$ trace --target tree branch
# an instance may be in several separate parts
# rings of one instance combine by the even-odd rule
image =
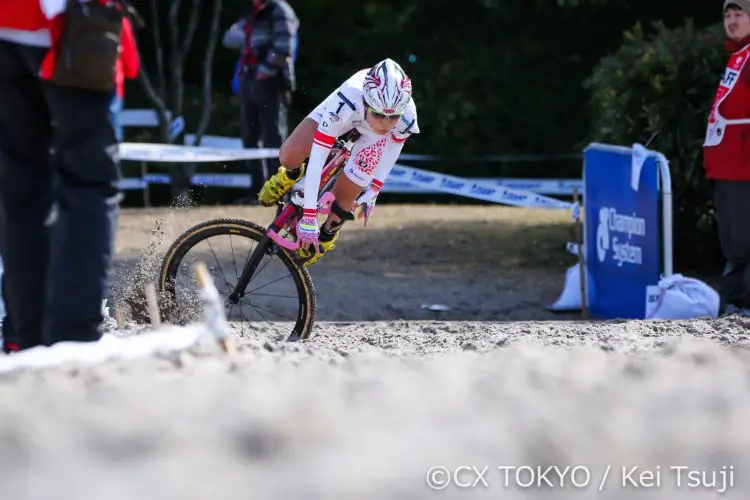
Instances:
[[[170,66],[172,109],[175,118],[181,115],[182,107],[182,73],[181,68],[182,62],[180,59],[178,37],[179,37],[178,24],[178,15],[181,4],[181,0],[172,0],[168,13],[168,21],[170,37]]]
[[[164,99],[159,96],[155,90],[147,71],[145,64],[141,63],[138,79],[148,98],[157,110],[157,117],[159,124],[159,128],[162,138],[165,142],[169,135],[168,130],[169,114]],[[137,38],[137,35],[134,31],[134,36],[136,39],[135,47],[139,61],[144,61]]]
[[[219,35],[219,28],[220,16],[222,8],[222,0],[214,0],[211,24],[211,30],[207,48],[203,70],[203,103],[199,125],[192,145],[199,146],[203,136],[206,131],[210,121],[212,106],[212,73],[214,57]]]
[[[158,113],[159,127],[162,137],[163,142],[168,143],[169,141],[169,132],[168,128],[169,124],[169,115],[164,101],[160,99],[155,90],[145,68],[141,68],[139,75],[139,80],[149,99],[157,109]]]
[[[191,13],[187,27],[186,34],[181,47],[180,56],[183,63],[186,58],[191,46],[194,35],[196,31],[202,4],[201,0],[192,0],[192,8]]]
[[[166,90],[166,77],[164,69],[164,56],[160,28],[160,18],[156,0],[150,0],[150,7],[152,14],[152,31],[153,35],[157,66],[158,92],[159,99],[163,101],[165,100]]]

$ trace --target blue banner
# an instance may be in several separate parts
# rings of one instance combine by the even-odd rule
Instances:
[[[589,312],[593,318],[606,319],[644,319],[646,314],[647,287],[658,283],[663,267],[661,240],[662,232],[658,158],[644,150],[598,144],[592,144],[584,152],[584,222],[586,250],[586,288]]]

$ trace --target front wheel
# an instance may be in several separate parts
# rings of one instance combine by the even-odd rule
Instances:
[[[270,242],[262,249],[263,255],[239,302],[232,304],[228,299],[240,277],[245,263],[264,239],[265,229],[251,222],[232,219],[217,219],[204,222],[189,229],[179,236],[167,251],[162,263],[159,282],[163,313],[167,321],[178,325],[202,320],[198,285],[193,277],[193,265],[200,260],[205,263],[220,294],[224,298],[228,320],[242,329],[255,330],[271,329],[275,334],[288,340],[306,340],[310,335],[315,317],[315,292],[308,271],[298,263],[294,255]]]

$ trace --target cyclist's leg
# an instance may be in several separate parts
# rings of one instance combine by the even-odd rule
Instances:
[[[308,116],[301,121],[280,147],[279,162],[289,171],[299,169],[304,160],[309,157],[314,137],[318,127],[318,122]]]
[[[321,230],[332,237],[334,232],[338,231],[346,220],[353,220],[353,211],[356,200],[361,194],[364,188],[358,184],[355,183],[345,175],[339,175],[333,185],[332,192],[335,198],[334,207],[330,213]]]
[[[258,200],[262,205],[269,206],[275,204],[300,178],[304,171],[301,167],[305,159],[309,156],[314,136],[318,126],[317,122],[308,117],[302,120],[280,147],[279,158],[280,165],[276,173],[269,178],[262,187],[258,196]]]

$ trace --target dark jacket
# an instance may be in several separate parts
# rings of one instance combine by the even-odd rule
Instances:
[[[228,48],[239,48],[243,50],[242,64],[245,71],[249,71],[254,74],[263,73],[271,77],[281,76],[288,88],[292,91],[296,90],[296,80],[293,55],[297,45],[299,21],[292,7],[285,0],[266,0],[260,7],[241,20],[226,32],[224,36],[223,45]]]

